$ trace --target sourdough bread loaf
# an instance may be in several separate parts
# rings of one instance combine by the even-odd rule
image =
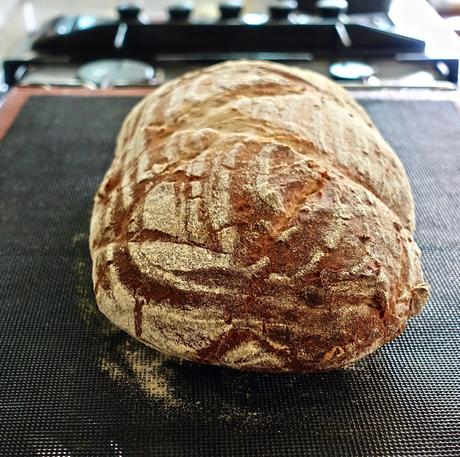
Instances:
[[[114,159],[95,197],[90,239],[95,294],[100,310],[114,323],[149,346],[167,354],[195,361],[257,371],[314,371],[342,367],[362,357],[401,334],[409,317],[416,315],[427,302],[428,288],[422,277],[419,250],[413,239],[414,210],[410,187],[403,166],[361,107],[339,86],[316,73],[272,63],[239,61],[225,63],[187,74],[155,90],[132,110],[120,130]]]

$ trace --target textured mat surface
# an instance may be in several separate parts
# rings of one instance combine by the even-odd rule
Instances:
[[[417,207],[417,239],[422,249],[426,278],[433,288],[430,303],[422,315],[411,321],[405,334],[369,358],[344,371],[317,375],[267,375],[243,373],[167,360],[114,328],[97,312],[92,294],[87,236],[93,194],[111,160],[115,136],[126,113],[137,100],[133,98],[96,98],[36,97],[29,100],[0,146],[0,456],[277,456],[460,456],[460,116],[452,102],[367,101],[363,103],[404,163],[412,183]]]

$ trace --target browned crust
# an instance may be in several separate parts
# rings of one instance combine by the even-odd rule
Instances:
[[[414,223],[412,193],[403,167],[360,106],[342,88],[320,76],[306,71],[264,62],[232,62],[188,74],[159,88],[135,107],[121,129],[114,160],[96,196],[90,236],[96,297],[101,310],[114,322],[139,339],[168,354],[202,362],[261,371],[312,371],[342,367],[376,349],[402,332],[409,317],[419,312],[427,300],[428,290],[421,273],[418,248],[411,237]]]

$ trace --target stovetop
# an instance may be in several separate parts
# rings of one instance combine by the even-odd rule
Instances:
[[[15,53],[3,61],[5,88],[15,85],[43,85],[103,87],[122,86],[157,85],[188,70],[224,60],[243,58],[281,61],[312,69],[328,75],[351,87],[412,87],[455,88],[458,83],[460,40],[453,32],[449,32],[438,15],[424,0],[398,0],[372,3],[380,6],[380,11],[370,11],[363,6],[370,3],[357,0],[322,0],[315,2],[284,0],[273,3],[265,11],[245,13],[244,4],[236,0],[226,1],[219,4],[217,17],[200,18],[193,15],[193,5],[188,2],[172,5],[161,19],[148,17],[133,3],[118,5],[116,19],[88,15],[58,16],[43,24],[39,31],[24,40]]]

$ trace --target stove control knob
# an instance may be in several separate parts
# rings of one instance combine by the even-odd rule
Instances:
[[[119,20],[123,22],[128,21],[139,21],[139,16],[141,12],[141,8],[135,3],[125,2],[127,3],[122,3],[118,4],[117,9]]]
[[[193,3],[185,1],[171,5],[168,9],[169,17],[169,21],[187,21],[193,11]]]
[[[236,0],[228,0],[219,4],[220,16],[221,20],[233,19],[237,19],[240,15],[242,9],[242,5],[240,1]]]
[[[337,18],[341,14],[347,13],[348,7],[348,2],[345,0],[320,0],[316,2],[316,8],[320,16],[324,18]]]
[[[287,20],[290,13],[291,13],[297,9],[297,1],[291,0],[283,0],[272,4],[269,6],[270,16],[272,20]]]

